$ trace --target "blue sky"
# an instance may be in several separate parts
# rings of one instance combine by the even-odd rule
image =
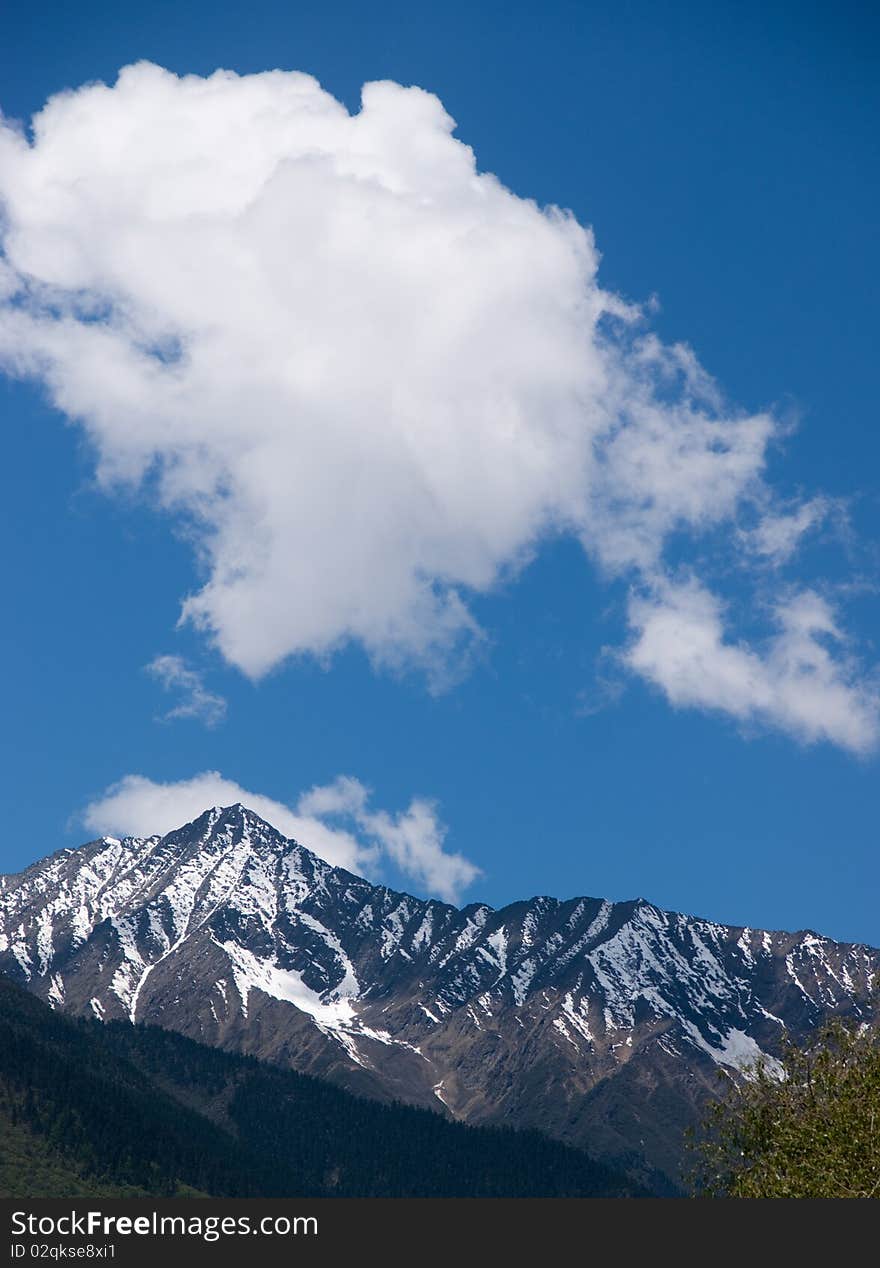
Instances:
[[[6,816],[1,865],[9,871],[89,835],[82,816],[152,813],[143,787],[106,809],[106,790],[129,774],[170,785],[210,770],[337,834],[336,847],[391,883],[425,892],[451,882],[437,851],[461,855],[483,872],[461,894],[498,904],[535,893],[634,896],[734,923],[800,928],[876,943],[876,674],[878,494],[874,352],[877,263],[877,25],[860,5],[609,5],[353,6],[154,6],[139,12],[88,4],[20,9],[0,64],[0,103],[7,118],[29,119],[53,93],[100,79],[112,84],[120,67],[147,58],[177,75],[300,69],[355,112],[363,82],[388,79],[437,94],[478,162],[516,196],[567,208],[595,233],[601,287],[639,305],[658,299],[647,325],[668,347],[684,340],[731,400],[720,417],[774,417],[763,492],[715,523],[665,534],[663,562],[609,567],[608,521],[590,522],[587,554],[571,532],[539,532],[491,557],[503,578],[459,589],[481,633],[464,671],[436,690],[436,659],[361,636],[329,654],[271,658],[260,639],[280,619],[288,640],[318,640],[287,611],[221,623],[220,637],[178,621],[181,602],[208,579],[192,537],[151,479],[139,491],[97,486],[95,444],[50,405],[40,375],[0,380],[7,452],[0,470],[7,599],[2,626]],[[752,649],[745,701],[680,682],[645,632],[658,615],[680,621],[696,587],[725,603],[725,645]],[[808,627],[833,658],[831,733],[800,706],[813,687],[813,671],[783,690],[789,651],[768,613],[808,592],[825,606]],[[807,506],[822,508],[790,558],[776,569],[740,536]],[[444,523],[443,568],[470,570],[486,569],[477,486],[459,521]],[[104,457],[142,424],[111,404]],[[187,676],[169,690],[146,667],[162,655]],[[191,697],[197,681],[202,716],[156,720]],[[283,590],[291,540],[283,529],[272,587]],[[525,295],[529,312],[557,290],[549,254],[547,289]],[[394,96],[376,106],[384,127],[405,107]],[[110,398],[103,380],[89,387],[93,414]],[[460,666],[460,641],[442,657],[444,674]],[[381,410],[366,454],[384,445]],[[430,798],[434,807],[406,818],[412,798]],[[821,622],[830,611],[844,639],[830,639]],[[631,607],[635,593],[650,609],[640,626]],[[38,222],[40,199],[15,214]],[[393,317],[396,287],[377,297]],[[391,552],[406,530],[391,517]],[[326,591],[328,629],[339,594]],[[356,400],[365,373],[351,365]],[[126,103],[112,99],[105,128]],[[433,634],[429,613],[415,641]],[[624,657],[640,645],[641,668]]]

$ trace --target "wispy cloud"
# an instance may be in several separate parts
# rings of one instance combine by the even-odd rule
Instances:
[[[792,509],[773,509],[761,516],[754,528],[743,532],[742,539],[748,550],[777,566],[788,562],[796,552],[803,538],[809,531],[817,528],[833,513],[840,515],[842,508],[826,497],[818,496],[801,503]]]
[[[313,787],[290,805],[248,789],[212,770],[187,779],[164,783],[130,773],[87,806],[82,818],[87,828],[97,832],[144,836],[163,834],[197,817],[208,807],[242,802],[290,838],[294,838],[334,865],[358,872],[374,873],[384,859],[391,860],[407,878],[427,892],[454,903],[481,873],[479,868],[461,855],[445,850],[446,830],[432,801],[414,797],[404,810],[393,812],[372,807],[370,790],[356,778],[342,775],[327,785]]]
[[[144,669],[159,682],[165,691],[180,693],[179,702],[161,715],[161,720],[190,719],[200,721],[208,727],[216,726],[226,717],[227,703],[225,698],[208,690],[205,686],[202,673],[189,667],[182,657],[168,654],[158,656]]]

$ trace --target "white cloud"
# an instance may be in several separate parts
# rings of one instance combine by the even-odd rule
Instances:
[[[352,116],[308,76],[293,73],[179,78],[147,63],[124,69],[115,88],[94,84],[53,99],[35,120],[33,145],[9,127],[0,134],[0,192],[6,203],[5,253],[20,288],[0,317],[0,352],[9,367],[43,377],[59,409],[85,426],[97,449],[102,482],[137,482],[154,473],[161,504],[192,519],[210,571],[206,585],[185,602],[185,616],[211,632],[227,659],[256,677],[292,653],[321,653],[358,639],[379,659],[427,658],[474,631],[466,594],[486,591],[549,531],[573,531],[611,567],[656,559],[665,533],[683,523],[701,527],[726,516],[761,471],[771,420],[716,415],[715,392],[688,352],[634,336],[624,304],[598,286],[593,236],[570,216],[517,197],[476,165],[435,96],[387,82],[365,85],[361,112]]]
[[[87,806],[83,816],[84,825],[95,832],[139,836],[163,835],[199,816],[207,807],[243,803],[288,837],[293,838],[335,866],[369,874],[384,857],[391,859],[406,876],[430,893],[455,903],[463,891],[482,873],[462,855],[444,851],[445,830],[431,801],[415,797],[406,810],[394,813],[370,808],[370,791],[356,778],[342,775],[329,785],[313,787],[292,806],[249,790],[211,770],[185,780],[163,783],[130,773]]]
[[[215,726],[225,718],[228,702],[222,697],[210,691],[205,687],[202,674],[188,666],[183,658],[177,655],[159,655],[145,667],[146,671],[156,678],[166,691],[178,691],[182,697],[179,703],[161,715],[161,720],[192,719],[201,721],[208,727]]]
[[[480,875],[480,870],[459,854],[448,854],[443,849],[447,828],[439,821],[434,803],[424,798],[414,798],[406,811],[393,814],[383,810],[372,810],[369,805],[369,790],[355,778],[341,775],[331,784],[312,788],[300,798],[297,807],[300,814],[350,823],[383,853],[390,857],[405,874],[414,878],[429,891],[452,901]]]
[[[760,518],[755,528],[741,534],[749,549],[775,565],[783,564],[791,558],[799,547],[802,537],[810,530],[821,524],[834,508],[828,498],[817,496],[802,503],[790,511],[768,512]]]
[[[114,87],[95,83],[53,98],[33,122],[33,140],[11,126],[0,125],[3,266],[0,275],[0,365],[44,382],[57,408],[89,433],[103,486],[148,486],[155,505],[187,522],[206,581],[183,602],[182,616],[206,632],[228,661],[256,679],[292,655],[326,656],[349,641],[359,642],[378,664],[422,664],[439,676],[482,634],[468,605],[524,565],[548,534],[573,534],[605,572],[650,577],[660,571],[670,535],[730,529],[744,501],[774,513],[763,479],[767,446],[778,430],[771,416],[732,411],[688,347],[667,347],[642,327],[640,314],[598,284],[594,237],[570,215],[517,196],[477,165],[436,96],[389,82],[367,84],[354,116],[307,75],[291,72],[180,78],[146,62],[123,69]],[[767,521],[767,542],[787,534]]]
[[[624,658],[629,667],[661,689],[672,705],[722,711],[742,721],[768,723],[807,743],[825,739],[860,754],[877,745],[880,703],[874,686],[861,681],[842,658],[831,651],[842,639],[827,601],[807,589],[778,602],[774,613],[777,633],[760,649],[726,638],[721,601],[695,581],[674,584],[660,584],[653,594],[632,598],[629,618],[635,634]]]

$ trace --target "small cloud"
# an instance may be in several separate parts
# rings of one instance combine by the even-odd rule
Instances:
[[[763,722],[805,743],[826,741],[861,755],[875,749],[880,738],[880,698],[872,682],[863,678],[848,657],[832,610],[826,600],[810,589],[794,592],[777,602],[773,610],[776,632],[759,648],[731,639],[724,627],[722,602],[695,580],[680,582],[657,581],[652,593],[632,597],[628,618],[635,635],[623,659],[629,668],[659,688],[674,707],[691,707],[724,713],[743,722]]]
[[[169,721],[180,719],[191,719],[200,721],[210,728],[222,722],[227,712],[227,699],[208,690],[204,685],[203,676],[200,672],[189,667],[181,656],[173,655],[159,655],[144,668],[158,681],[166,692],[177,691],[182,697],[179,703],[159,717],[160,721]]]
[[[833,509],[831,500],[821,495],[798,505],[793,511],[779,513],[769,512],[762,517],[754,528],[743,533],[742,538],[748,550],[752,553],[762,557],[775,566],[779,566],[787,562],[799,548],[802,537],[810,530],[818,527],[829,515]]]
[[[329,785],[314,787],[298,799],[298,813],[340,820],[353,826],[381,853],[387,856],[405,873],[429,891],[453,902],[481,873],[477,867],[461,855],[448,853],[443,849],[447,830],[439,820],[435,802],[422,798],[413,798],[406,810],[394,813],[372,809],[369,804],[370,792],[360,781],[350,776],[340,776]]]

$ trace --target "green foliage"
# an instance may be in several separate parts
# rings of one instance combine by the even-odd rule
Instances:
[[[34,1198],[52,1197],[62,1194],[68,1197],[144,1197],[149,1196],[144,1190],[105,1183],[84,1173],[71,1158],[59,1153],[48,1141],[37,1136],[20,1124],[13,1122],[7,1110],[0,1106],[0,1196],[7,1198],[19,1197]]]
[[[692,1180],[696,1192],[701,1196],[757,1198],[880,1198],[880,1036],[875,1028],[833,1020],[820,1027],[804,1047],[788,1042],[783,1053],[781,1075],[766,1064],[755,1067],[744,1081],[731,1081],[725,1096],[713,1103],[695,1145],[698,1161]]]

